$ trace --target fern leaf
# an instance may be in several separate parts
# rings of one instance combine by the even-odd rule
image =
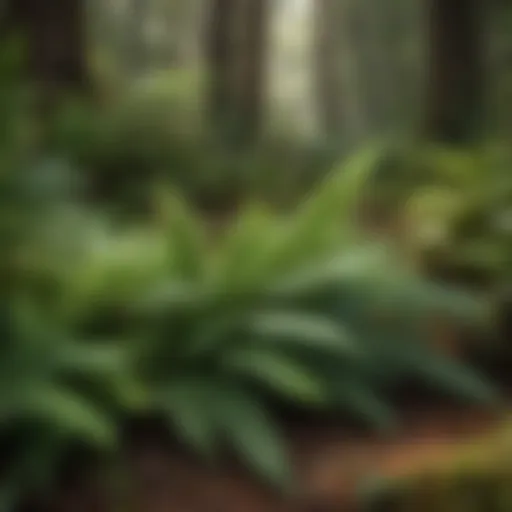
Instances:
[[[216,448],[216,427],[211,409],[211,384],[200,380],[186,379],[180,382],[167,386],[158,391],[156,401],[166,412],[178,435],[191,447],[205,457],[210,458],[214,455]]]
[[[175,194],[160,191],[157,201],[163,223],[170,238],[169,248],[173,267],[179,276],[186,279],[197,279],[203,276],[205,268],[205,257],[207,250],[205,236],[202,225],[186,202]]]
[[[280,433],[265,408],[251,395],[229,386],[219,389],[214,403],[217,421],[229,443],[247,464],[250,469],[254,470],[263,478],[270,483],[284,489],[290,486],[292,482],[292,473],[286,447]]]
[[[370,426],[385,430],[392,429],[396,424],[396,419],[393,412],[380,397],[378,397],[372,389],[354,379],[342,378],[335,382],[331,386],[333,390],[334,402],[339,406],[359,419],[366,421]]]
[[[224,370],[230,373],[255,382],[271,390],[279,396],[302,403],[317,404],[326,402],[327,392],[320,378],[315,375],[307,365],[299,363],[293,358],[272,350],[262,350],[246,348],[238,350],[225,356],[222,361]]]
[[[349,334],[337,323],[330,320],[324,316],[297,312],[270,311],[254,315],[250,324],[250,332],[255,334],[258,339],[264,340],[268,339],[270,343],[283,342],[292,346],[296,345],[303,346],[317,350],[331,352],[335,354],[355,354],[359,352],[358,348]]]
[[[24,414],[29,417],[36,418],[60,431],[66,436],[73,437],[77,436],[91,441],[100,445],[111,446],[115,440],[115,430],[109,419],[93,405],[80,396],[59,387],[48,385],[41,385],[30,393],[26,398],[25,404],[21,404],[24,408]]]

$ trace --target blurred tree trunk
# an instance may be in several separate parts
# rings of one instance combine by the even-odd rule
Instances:
[[[127,3],[126,20],[126,24],[124,32],[125,42],[124,55],[127,71],[131,74],[137,75],[141,74],[149,63],[149,59],[147,43],[145,35],[145,29],[150,10],[149,0],[131,0]]]
[[[200,24],[205,5],[203,0],[188,0],[185,2],[160,2],[159,11],[167,28],[165,40],[163,44],[165,48],[164,52],[167,66],[188,66],[192,62],[196,62],[198,48],[197,47]]]
[[[483,22],[484,8],[482,0],[428,0],[429,10],[429,46],[430,50],[428,94],[426,118],[426,135],[432,139],[450,143],[462,143],[469,142],[479,135],[479,131],[483,128],[484,92],[484,52],[483,37],[485,26]]]
[[[241,9],[240,18],[240,34],[241,38],[240,47],[240,52],[238,56],[238,94],[237,98],[240,136],[239,141],[243,144],[250,144],[256,141],[262,131],[264,108],[264,102],[266,95],[266,79],[268,34],[267,34],[269,10],[269,0],[245,0],[245,3],[238,0]]]
[[[232,72],[234,65],[234,52],[233,29],[235,18],[235,6],[238,0],[212,0],[206,44],[209,86],[207,104],[213,130],[224,132],[228,124],[233,94],[232,87]]]
[[[68,89],[75,90],[84,88],[88,83],[88,75],[86,61],[85,13],[82,0],[9,0],[6,7],[5,20],[8,32],[20,33],[25,38],[27,45],[28,74],[33,80],[41,85],[49,92],[57,92]]]
[[[225,143],[244,146],[254,143],[261,133],[266,76],[266,57],[268,14],[269,0],[212,0],[207,43],[207,53],[209,77],[208,106],[211,123],[215,132],[220,134]]]
[[[363,77],[362,86],[369,123],[367,134],[373,136],[378,135],[383,123],[386,82],[382,82],[382,64],[387,66],[388,62],[382,62],[383,43],[380,39],[381,8],[390,9],[389,2],[385,2],[385,6],[381,6],[370,0],[358,0],[354,9],[355,25],[354,32],[358,35],[357,50],[360,56],[359,63],[360,70]]]
[[[360,143],[367,131],[366,109],[362,101],[361,88],[360,57],[357,51],[359,34],[355,33],[353,25],[356,5],[360,0],[318,0],[314,5],[315,12],[314,43],[314,56],[316,91],[316,101],[319,123],[324,136],[338,148],[344,145],[349,148]]]
[[[339,65],[341,44],[338,36],[340,31],[339,0],[315,0],[314,7],[314,35],[315,39],[314,46],[314,57],[316,88],[316,101],[321,129],[326,137],[330,139],[339,136],[343,130],[344,120],[342,99],[343,95]]]

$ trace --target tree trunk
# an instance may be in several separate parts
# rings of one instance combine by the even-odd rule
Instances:
[[[81,0],[10,0],[7,6],[5,18],[9,31],[19,33],[25,38],[27,45],[27,69],[29,77],[48,91],[55,92],[68,89],[80,89],[87,85],[88,77],[86,62],[86,42],[83,4]]]
[[[482,0],[429,0],[429,40],[430,52],[428,94],[426,118],[426,135],[432,139],[449,143],[468,143],[478,136],[483,127],[484,93],[484,57],[483,32],[485,27],[483,22],[484,8]]]
[[[363,101],[359,52],[358,35],[353,25],[356,20],[356,4],[361,0],[319,0],[315,3],[314,56],[316,87],[316,101],[319,124],[324,136],[339,149],[351,149],[361,143],[367,133],[367,106]]]
[[[340,29],[337,8],[338,0],[316,0],[314,6],[315,11],[314,16],[314,35],[315,39],[314,46],[314,56],[316,87],[316,101],[320,126],[323,133],[329,138],[335,137],[341,134],[343,127],[343,110],[342,99],[343,93],[338,63],[340,58],[338,33]]]
[[[253,143],[260,134],[263,109],[266,58],[266,34],[268,7],[268,0],[212,0],[212,7],[207,44],[207,55],[209,75],[208,112],[214,133],[221,135],[221,139],[231,145],[245,145]]]
[[[149,53],[145,33],[145,28],[150,9],[148,4],[150,0],[130,0],[127,5],[126,22],[124,33],[125,42],[124,55],[127,71],[135,76],[137,76],[144,72],[149,63]]]
[[[238,70],[238,83],[236,100],[238,120],[237,126],[239,144],[246,145],[254,143],[261,134],[263,117],[264,103],[266,90],[267,46],[268,41],[267,34],[269,7],[268,0],[238,0],[240,10],[240,40],[237,66]]]
[[[206,43],[209,86],[207,102],[208,112],[213,132],[225,132],[229,123],[230,111],[232,107],[231,103],[233,95],[231,88],[232,81],[231,77],[234,63],[233,24],[234,20],[236,0],[212,0],[210,16],[208,24],[208,35]]]

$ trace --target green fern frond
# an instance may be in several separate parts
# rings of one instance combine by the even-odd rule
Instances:
[[[326,403],[328,391],[324,386],[322,381],[307,364],[274,350],[253,348],[241,348],[223,356],[222,367],[227,374],[231,374],[243,379],[254,382],[272,391],[279,397],[301,403],[305,403],[313,405]]]
[[[225,439],[236,451],[249,468],[261,476],[264,480],[280,489],[288,489],[292,483],[292,473],[290,460],[285,443],[279,430],[263,405],[253,396],[230,385],[219,388],[214,403],[217,422]]]

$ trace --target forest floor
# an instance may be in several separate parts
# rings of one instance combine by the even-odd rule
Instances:
[[[289,500],[284,500],[259,487],[247,476],[236,470],[222,472],[203,469],[185,457],[176,455],[166,461],[148,456],[147,462],[161,467],[159,480],[161,484],[142,486],[137,494],[141,500],[136,508],[144,512],[344,512],[358,510],[356,504],[357,492],[367,479],[373,476],[396,476],[413,472],[453,457],[459,448],[495,428],[505,418],[505,413],[490,413],[471,408],[463,409],[436,406],[406,411],[402,428],[394,437],[359,433],[354,429],[332,425],[323,425],[294,428],[290,438],[294,450],[295,464],[300,480],[299,497]]]

